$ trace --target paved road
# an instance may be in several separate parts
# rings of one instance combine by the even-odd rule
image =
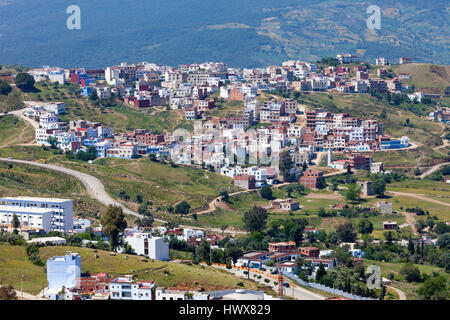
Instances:
[[[290,280],[291,286],[288,288],[284,288],[284,294],[297,300],[323,300],[326,298],[323,296],[308,290],[304,288],[293,284]],[[272,288],[273,290],[278,292],[278,286],[273,283],[278,280],[273,278],[266,274],[262,273],[258,273],[258,275],[261,275],[261,279],[253,278],[253,272],[250,272],[250,279],[252,280],[268,286]],[[215,265],[212,265],[213,267],[221,269],[231,273],[236,276],[247,279],[247,275],[242,272],[245,270],[237,269],[229,269]],[[269,283],[264,282],[265,278],[269,280]]]

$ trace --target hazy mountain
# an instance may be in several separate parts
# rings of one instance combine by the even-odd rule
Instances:
[[[236,66],[258,66],[277,63],[290,58],[314,60],[320,57],[361,50],[364,59],[373,61],[376,56],[383,56],[396,59],[403,55],[415,57],[415,61],[449,64],[449,15],[450,7],[445,0],[422,1],[404,0],[356,1],[334,0],[270,0],[191,0],[187,1],[177,0],[76,0],[0,0],[0,64],[16,63],[32,66],[46,65],[100,67],[125,61],[134,62],[145,60],[157,63],[175,65],[182,63],[222,60]],[[381,30],[369,30],[366,25],[368,5],[377,4],[382,9]],[[66,26],[68,15],[65,8],[75,3],[81,7],[81,30],[68,30]]]

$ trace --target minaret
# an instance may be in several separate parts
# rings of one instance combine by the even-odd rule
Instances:
[[[331,164],[333,160],[332,157],[332,148],[329,148],[327,152],[328,158],[328,167],[331,167]]]

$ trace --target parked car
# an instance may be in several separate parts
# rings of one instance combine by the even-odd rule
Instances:
[[[284,287],[289,288],[290,287],[289,283],[285,282],[283,284]]]

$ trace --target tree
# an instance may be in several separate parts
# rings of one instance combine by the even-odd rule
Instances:
[[[320,282],[320,281],[327,273],[325,269],[323,264],[321,263],[320,263],[317,271],[316,272],[316,281],[319,282]]]
[[[242,219],[244,223],[244,228],[249,231],[251,232],[258,231],[262,231],[266,226],[267,219],[268,217],[268,213],[266,209],[260,207],[254,206],[253,208],[245,212]]]
[[[417,176],[421,175],[421,171],[417,166],[414,171],[414,175]]]
[[[304,191],[305,187],[301,184],[300,183],[296,183],[294,186],[295,189],[297,193],[302,194]]]
[[[95,101],[93,102],[98,101],[98,97],[97,92],[96,90],[93,90],[89,96],[89,100],[93,101]]]
[[[143,201],[143,196],[141,194],[137,194],[139,195],[136,195],[136,202],[138,203],[142,203]]]
[[[263,186],[260,190],[260,192],[259,190],[261,196],[265,199],[270,200],[272,199],[272,192],[271,188],[267,186]]]
[[[439,236],[437,241],[436,244],[442,249],[447,248],[447,250],[450,246],[450,233],[446,233]]]
[[[351,184],[349,184],[346,190],[344,190],[343,194],[346,199],[351,202],[357,202],[360,200],[360,196],[361,188],[355,184],[353,183]]]
[[[352,255],[348,250],[348,246],[346,247],[337,247],[333,250],[332,257],[333,258],[335,258],[340,264],[345,266],[350,265],[351,265],[353,256]]]
[[[35,82],[34,77],[27,73],[18,73],[15,79],[15,83],[17,87],[24,91],[31,91],[34,87]]]
[[[354,230],[352,222],[345,222],[337,227],[336,229],[336,233],[339,240],[343,242],[354,242],[356,238],[356,232],[354,232]]]
[[[289,185],[286,189],[287,197],[290,198],[291,198],[292,192],[294,191],[293,187]]]
[[[448,296],[447,283],[446,279],[442,276],[435,277],[431,277],[424,281],[424,285],[420,288],[419,288],[417,292],[421,296],[426,300],[446,300]]]
[[[449,232],[450,232],[450,226],[443,222],[438,222],[435,227],[434,230],[437,234],[443,234]]]
[[[202,261],[209,263],[210,261],[210,245],[207,241],[203,240],[202,241],[197,250],[198,258],[201,262]]]
[[[227,191],[226,190],[222,190],[219,194],[220,197],[222,197],[222,200],[226,202],[228,202],[229,198],[229,195]]]
[[[445,95],[450,95],[450,86],[447,86],[445,90]]]
[[[280,157],[279,166],[280,174],[282,175],[284,182],[291,181],[291,177],[289,173],[291,168],[292,168],[293,164],[292,158],[289,151],[287,150],[286,150],[281,153]]]
[[[372,190],[377,196],[378,197],[384,195],[384,194],[386,190],[386,182],[383,180],[385,179],[376,179],[372,184]]]
[[[4,286],[0,287],[0,300],[15,300],[17,299],[17,295],[15,289],[10,285],[8,286]]]
[[[141,227],[147,228],[151,228],[154,222],[154,220],[153,216],[149,215],[151,216],[147,216],[141,219],[137,219],[136,221],[136,225],[137,224]]]
[[[372,233],[373,229],[373,224],[367,219],[362,219],[358,224],[358,231],[362,234],[368,234]]]
[[[14,229],[15,229],[19,228],[20,224],[20,222],[17,215],[14,213],[12,221],[12,225]]]
[[[12,88],[7,82],[1,81],[0,82],[0,94],[4,95],[8,95],[12,90]]]
[[[103,234],[108,236],[111,247],[114,252],[117,248],[123,244],[123,231],[127,228],[127,223],[124,216],[122,208],[117,206],[109,205],[106,210],[103,214],[101,218],[101,223],[103,227]]]
[[[304,161],[302,165],[302,170],[303,172],[307,170],[306,169],[308,168],[308,165],[306,161]]]
[[[188,214],[189,212],[191,207],[190,206],[186,201],[182,201],[176,205],[175,209],[175,213],[177,213],[183,215]]]
[[[393,233],[390,231],[386,231],[388,232],[384,232],[383,234],[387,242],[387,244],[390,244],[388,245],[392,244],[393,238]]]
[[[421,277],[420,270],[415,266],[411,263],[408,263],[404,265],[400,271],[400,274],[405,276],[405,278],[408,282],[412,282],[414,281],[416,282],[421,281]]]
[[[222,235],[224,232],[228,227],[228,225],[224,224],[226,225],[223,225],[220,227],[222,231]]]

